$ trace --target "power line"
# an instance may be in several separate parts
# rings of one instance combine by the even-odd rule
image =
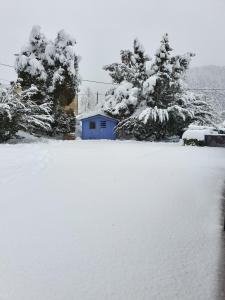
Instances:
[[[186,90],[195,91],[225,91],[225,88],[189,88]],[[111,83],[102,81],[88,80],[90,79],[84,79],[81,81],[86,82],[95,83],[99,84],[112,85],[116,85],[115,83]],[[10,68],[14,68],[14,66],[8,64],[2,63],[0,63],[0,66],[8,67]],[[6,81],[10,82],[10,80],[5,79],[1,79],[0,77],[0,80]]]
[[[113,83],[99,81],[97,81],[84,79],[81,81],[88,82],[95,83],[109,85],[116,85]]]
[[[78,96],[89,96],[87,94],[83,93],[78,93]],[[102,93],[98,93],[98,95],[103,96],[104,96],[106,95]]]
[[[82,81],[87,82],[101,84],[109,85],[113,85],[115,84],[107,82],[99,81],[91,80],[87,79],[83,79]],[[0,63],[0,66],[9,67],[10,68],[14,68],[14,66],[8,64],[2,63]]]

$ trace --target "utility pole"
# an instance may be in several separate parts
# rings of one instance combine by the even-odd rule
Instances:
[[[97,90],[97,106],[99,102],[99,94]]]

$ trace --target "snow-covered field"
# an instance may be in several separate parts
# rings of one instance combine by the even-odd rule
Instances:
[[[0,300],[7,300],[137,300],[214,300],[217,292],[217,274],[220,252],[220,239],[221,227],[220,222],[221,194],[225,177],[225,150],[217,148],[182,147],[178,145],[154,143],[91,141],[49,142],[0,146]]]

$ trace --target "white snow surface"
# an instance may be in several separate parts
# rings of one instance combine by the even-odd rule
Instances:
[[[63,300],[67,299],[98,300],[114,299],[119,300],[165,300],[214,300],[217,292],[217,274],[219,262],[221,194],[225,175],[225,150],[220,148],[183,147],[177,144],[150,143],[145,142],[95,141],[48,141],[41,143],[10,145],[0,145],[0,186],[1,190],[0,205],[0,298],[6,300]]]

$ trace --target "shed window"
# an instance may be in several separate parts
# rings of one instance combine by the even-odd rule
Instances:
[[[96,129],[96,123],[94,121],[90,121],[89,125],[89,129]]]
[[[101,129],[102,128],[106,128],[106,121],[101,121],[100,124]]]

